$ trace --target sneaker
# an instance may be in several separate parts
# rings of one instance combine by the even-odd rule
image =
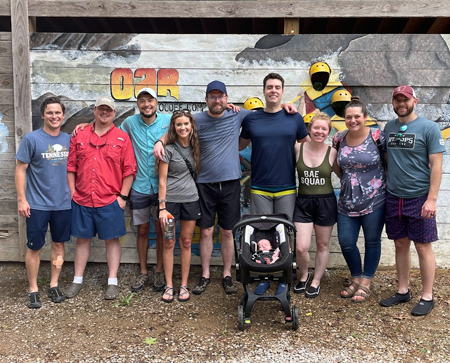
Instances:
[[[308,272],[306,281],[301,281],[299,280],[297,284],[294,286],[293,291],[295,293],[301,293],[305,292],[307,284],[309,281],[312,273]]]
[[[83,284],[76,283],[72,283],[65,291],[65,294],[66,298],[72,298],[76,296],[79,293],[83,286]]]
[[[305,296],[308,298],[315,298],[319,295],[320,289],[320,285],[317,287],[310,286],[305,292]]]
[[[380,305],[384,307],[389,307],[402,303],[409,302],[412,298],[412,294],[410,288],[407,293],[402,294],[398,293],[396,293],[390,297],[382,300],[380,301]]]
[[[431,312],[431,311],[434,307],[434,300],[428,300],[420,299],[419,303],[412,309],[411,314],[411,315],[416,316],[421,316],[426,315]]]
[[[164,276],[163,271],[159,272],[156,272],[155,275],[155,280],[153,284],[153,291],[158,292],[160,292],[164,289],[165,285],[165,280]]]
[[[31,292],[33,293],[28,293],[28,295],[29,301],[27,305],[30,309],[32,308],[34,309],[41,308],[41,302],[39,292]]]
[[[233,294],[237,292],[237,287],[232,281],[232,280],[231,276],[227,276],[223,278],[222,283],[224,289],[227,295],[228,294]]]
[[[145,274],[141,273],[137,278],[133,285],[131,287],[131,291],[134,292],[139,292],[143,290],[145,285],[149,280],[149,278],[148,274]]]
[[[206,278],[202,276],[200,279],[198,284],[194,287],[193,292],[194,294],[199,295],[205,291],[208,284],[209,286],[210,282],[210,278]]]
[[[116,299],[119,295],[119,287],[116,285],[111,284],[109,285],[108,285],[104,295],[104,299],[107,300],[112,300]]]
[[[47,294],[48,297],[52,299],[50,300],[54,303],[59,303],[63,302],[66,298],[57,285],[56,287],[55,287],[48,289]]]

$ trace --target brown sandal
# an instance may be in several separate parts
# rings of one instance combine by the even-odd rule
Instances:
[[[351,300],[352,302],[357,303],[363,303],[369,300],[370,295],[371,293],[369,289],[370,288],[365,287],[360,285],[358,289],[362,291],[358,291],[354,294],[352,299]],[[357,296],[361,296],[363,298],[361,299],[355,299],[353,298]]]
[[[355,294],[357,291],[359,287],[359,284],[354,281],[352,283],[341,292],[341,297],[344,298],[352,298]],[[347,292],[347,294],[343,294],[343,292]]]

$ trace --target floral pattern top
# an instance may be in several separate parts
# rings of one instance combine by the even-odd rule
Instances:
[[[338,213],[352,217],[366,215],[381,207],[384,207],[386,190],[386,175],[382,165],[379,151],[373,137],[379,137],[384,151],[386,150],[386,144],[384,132],[372,128],[365,140],[359,145],[351,147],[347,145],[345,136],[340,143],[337,158],[338,165],[341,169],[341,186],[338,203]],[[333,138],[333,145],[336,149],[340,137],[338,133]]]

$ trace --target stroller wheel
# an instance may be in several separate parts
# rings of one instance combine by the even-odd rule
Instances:
[[[292,305],[292,330],[298,330],[299,326],[299,320],[298,309],[296,305]]]
[[[244,331],[245,326],[244,317],[244,309],[243,305],[239,305],[238,308],[238,327],[240,331]]]

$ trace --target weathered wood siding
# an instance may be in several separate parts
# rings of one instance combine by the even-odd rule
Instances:
[[[1,177],[0,190],[0,260],[5,261],[20,261],[20,256],[19,252],[18,221],[16,195],[14,183],[15,154],[14,121],[14,105],[12,59],[12,50],[11,33],[0,33],[0,173]]]
[[[31,52],[33,129],[40,127],[42,122],[38,110],[41,100],[51,93],[64,98],[67,108],[63,131],[71,132],[78,123],[92,120],[93,103],[100,94],[109,94],[116,98],[118,105],[116,125],[135,112],[135,94],[141,88],[148,85],[158,92],[160,112],[167,112],[187,107],[194,111],[201,111],[204,106],[204,94],[206,86],[211,80],[218,79],[226,83],[231,103],[242,104],[248,97],[262,97],[262,79],[270,72],[280,73],[286,80],[284,101],[294,100],[310,86],[308,71],[311,64],[317,61],[326,61],[333,70],[332,81],[338,84],[344,83],[364,101],[368,103],[370,115],[382,124],[395,116],[390,103],[392,89],[399,84],[412,84],[419,96],[418,114],[438,122],[448,146],[450,107],[449,103],[450,67],[449,35],[297,35],[293,36],[233,35],[147,35],[113,34],[54,34],[35,33],[31,35]],[[448,156],[445,155],[443,180],[438,203],[438,229],[441,240],[434,245],[439,266],[448,267],[448,241],[450,237],[448,200],[450,181]],[[135,235],[127,217],[129,232],[123,239],[123,262],[136,262]],[[382,265],[394,265],[393,242],[383,237]],[[335,231],[332,238],[330,266],[344,265]],[[248,198],[249,171],[243,173],[242,212],[249,212]],[[91,261],[104,261],[103,243],[94,240]],[[67,260],[73,259],[74,243],[67,245]],[[215,245],[215,262],[220,262],[218,240]],[[11,200],[10,208],[16,210],[15,200]],[[13,164],[5,168],[12,174]],[[310,248],[314,258],[315,244]],[[154,260],[154,250],[148,259]],[[413,265],[418,266],[413,254]]]

